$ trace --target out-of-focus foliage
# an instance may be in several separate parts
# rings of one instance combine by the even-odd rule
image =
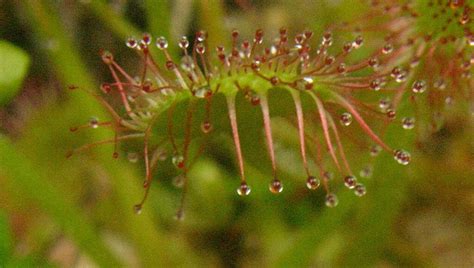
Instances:
[[[364,11],[363,1],[228,1],[208,0],[146,1],[92,0],[70,1],[6,1],[0,3],[0,39],[5,40],[0,43],[0,121],[0,266],[79,266],[94,264],[106,267],[120,264],[133,267],[180,266],[389,266],[423,266],[468,267],[474,265],[474,189],[472,119],[454,116],[434,135],[413,147],[413,135],[400,127],[388,128],[385,140],[412,147],[412,163],[406,167],[398,166],[388,154],[372,160],[356,146],[347,148],[347,154],[356,159],[359,168],[370,162],[374,165],[374,175],[365,181],[369,193],[361,199],[339,186],[339,206],[331,209],[324,206],[324,193],[306,191],[299,157],[296,131],[284,121],[274,124],[278,160],[286,189],[277,197],[267,191],[271,175],[261,131],[261,115],[242,99],[238,99],[240,124],[248,177],[252,186],[252,195],[242,199],[235,192],[238,179],[227,118],[219,109],[211,115],[221,130],[207,142],[206,152],[198,157],[191,170],[184,222],[172,219],[179,203],[181,189],[175,187],[177,173],[168,159],[160,164],[148,201],[141,215],[135,215],[131,207],[141,199],[144,164],[127,162],[126,152],[141,151],[140,142],[122,145],[120,159],[112,159],[112,147],[105,145],[67,159],[65,155],[72,148],[113,136],[111,131],[102,128],[70,133],[69,128],[86,122],[91,115],[107,121],[107,115],[95,99],[84,93],[66,90],[72,84],[93,91],[99,90],[100,82],[112,80],[97,53],[101,48],[113,51],[116,58],[134,74],[141,69],[139,57],[125,47],[124,41],[127,36],[149,31],[154,37],[164,35],[170,40],[171,53],[177,55],[176,43],[181,35],[192,35],[198,28],[207,30],[212,43],[230,42],[229,33],[234,27],[250,39],[256,28],[265,29],[266,37],[275,35],[281,26],[287,26],[292,33],[306,29],[313,29],[317,38],[331,25],[356,18]],[[276,114],[288,112],[285,105],[270,97],[270,103]],[[335,33],[336,42],[341,43],[350,33]],[[216,98],[216,109],[225,107],[223,99]],[[177,118],[184,118],[184,112],[178,109]]]
[[[28,55],[22,50],[3,40],[0,40],[0,56],[1,60],[0,67],[0,105],[4,105],[14,97],[16,93],[20,90],[21,84],[27,72],[29,64],[30,64]]]

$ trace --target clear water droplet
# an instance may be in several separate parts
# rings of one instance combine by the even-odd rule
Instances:
[[[411,159],[411,154],[406,151],[399,149],[398,149],[394,151],[394,159],[400,164],[404,165],[408,165]]]
[[[89,123],[90,127],[95,129],[99,127],[99,123],[98,118],[94,117],[92,117],[91,119],[90,117]]]
[[[376,58],[370,58],[368,62],[369,66],[375,69],[376,68],[379,66],[379,60]]]
[[[211,123],[209,121],[205,121],[201,123],[201,131],[206,134],[210,133],[211,132],[213,127]]]
[[[350,113],[344,112],[346,113],[341,114],[340,119],[340,123],[344,126],[349,126],[352,122],[352,115]]]
[[[184,50],[188,48],[189,46],[189,42],[186,36],[182,36],[180,40],[179,41],[179,47]]]
[[[320,185],[320,180],[313,176],[309,176],[307,179],[306,184],[307,188],[311,190],[313,190],[317,189]]]
[[[185,179],[184,175],[180,174],[180,175],[173,177],[172,182],[173,185],[177,188],[182,188],[184,184]]]
[[[276,194],[281,193],[283,189],[283,185],[280,180],[276,179],[273,179],[269,185],[269,189],[272,193]]]
[[[302,80],[298,80],[297,83],[297,87],[302,90],[309,90],[313,89],[314,83],[314,81],[312,77],[306,76],[308,77],[304,77]]]
[[[383,47],[382,52],[384,54],[388,54],[392,52],[393,50],[393,45],[389,43],[388,43]]]
[[[251,190],[251,189],[246,182],[242,182],[238,188],[237,187],[237,192],[239,196],[246,196],[250,194]]]
[[[360,177],[365,178],[371,178],[373,174],[373,167],[370,165],[368,165],[364,167],[360,170]]]
[[[404,129],[409,130],[414,128],[415,124],[415,118],[411,117],[404,117],[402,120],[402,125]]]
[[[137,153],[135,152],[128,152],[127,154],[127,158],[129,162],[133,163],[137,163],[138,159],[139,158]]]
[[[134,213],[138,215],[142,213],[142,205],[140,204],[136,204],[135,206],[134,204],[133,210],[134,208]]]
[[[135,38],[129,37],[126,42],[127,47],[132,48],[132,49],[137,47],[138,42],[137,41]]]
[[[357,49],[361,47],[363,45],[363,41],[364,41],[362,36],[357,36],[354,41],[353,43],[353,47]]]
[[[197,43],[195,46],[195,50],[198,54],[202,54],[201,55],[205,53],[206,49],[205,45],[202,43]]]
[[[194,91],[194,95],[198,98],[206,98],[212,95],[212,92],[209,86],[207,85],[205,85],[198,88]]]
[[[392,120],[396,118],[396,111],[392,109],[387,109],[386,114],[389,119]]]
[[[354,187],[354,192],[356,196],[361,197],[365,195],[366,193],[366,188],[363,184],[359,183]]]
[[[165,37],[160,36],[162,37],[158,37],[156,41],[156,45],[160,50],[164,50],[165,49],[168,47],[168,42]]]
[[[388,98],[383,98],[379,100],[379,107],[382,112],[388,111],[386,110],[391,107],[391,100]]]
[[[418,80],[414,82],[412,86],[412,91],[415,93],[423,93],[426,89],[426,82],[423,80]]]
[[[374,157],[376,156],[381,152],[382,148],[378,145],[373,145],[372,147],[371,145],[370,151],[370,155]]]
[[[185,163],[184,162],[184,157],[180,154],[175,154],[172,158],[172,162],[176,167],[181,169],[184,168]]]
[[[152,40],[152,38],[150,34],[148,33],[144,33],[142,37],[141,43],[146,46],[150,45],[150,44]]]
[[[474,46],[474,34],[469,34],[471,35],[467,36],[467,42],[470,46]]]
[[[336,207],[338,204],[338,200],[337,196],[333,193],[328,193],[325,198],[325,202],[326,206],[331,207]]]
[[[352,189],[354,188],[357,182],[357,180],[355,176],[349,175],[344,178],[344,184],[347,188]]]
[[[372,80],[369,85],[371,89],[375,91],[379,91],[381,88],[382,83],[380,79],[377,78],[377,79]]]

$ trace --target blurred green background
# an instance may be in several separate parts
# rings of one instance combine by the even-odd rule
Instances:
[[[199,156],[189,175],[190,181],[183,222],[173,220],[182,191],[173,184],[179,174],[171,167],[169,157],[155,176],[150,196],[141,215],[134,215],[132,208],[142,197],[143,162],[129,163],[125,152],[139,149],[140,143],[123,145],[119,159],[113,159],[111,146],[102,146],[66,160],[66,152],[73,148],[112,136],[111,132],[101,128],[72,134],[68,128],[86,123],[89,117],[108,118],[95,99],[82,92],[72,92],[66,89],[70,84],[97,91],[101,82],[110,82],[110,76],[98,53],[101,48],[112,51],[120,64],[133,73],[141,67],[139,57],[125,47],[124,40],[129,36],[150,32],[154,37],[163,35],[169,39],[172,53],[177,54],[176,40],[182,35],[192,36],[197,29],[206,29],[210,45],[229,42],[229,32],[236,28],[249,39],[257,28],[265,29],[266,37],[275,35],[281,26],[289,27],[291,34],[306,29],[314,30],[317,39],[327,26],[359,16],[365,7],[358,1],[322,1],[178,0],[174,1],[146,0],[52,0],[0,1],[0,267],[56,266],[60,267],[113,266],[146,267],[176,266],[237,267],[308,267],[370,266],[381,267],[417,266],[450,267],[474,267],[474,189],[472,119],[453,115],[441,130],[425,140],[415,142],[413,136],[400,128],[392,129],[386,135],[387,142],[411,150],[413,161],[407,168],[396,164],[390,155],[383,154],[375,159],[373,177],[365,180],[369,193],[360,199],[335,182],[331,182],[340,199],[339,205],[332,209],[324,207],[324,191],[310,192],[305,189],[296,133],[288,133],[285,120],[274,126],[277,154],[285,189],[281,195],[274,196],[266,189],[271,174],[262,139],[243,138],[248,178],[253,190],[249,197],[241,198],[234,192],[239,183],[232,142],[225,117],[221,118],[224,131],[214,133],[204,154]],[[241,102],[242,132],[261,137],[261,115]],[[369,160],[368,153],[351,148],[349,158],[359,158],[354,167],[361,169]]]

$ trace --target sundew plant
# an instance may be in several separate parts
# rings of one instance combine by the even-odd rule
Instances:
[[[474,265],[473,215],[474,211],[473,126],[474,4],[470,1],[364,1],[296,1],[196,0],[192,1],[116,0],[62,1],[39,0],[0,2],[0,119],[0,266],[190,267],[291,267],[414,266],[469,267]]]

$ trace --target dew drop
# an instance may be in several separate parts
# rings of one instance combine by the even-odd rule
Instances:
[[[379,65],[379,60],[376,58],[372,58],[370,59],[369,59],[368,63],[370,67],[375,68],[377,68]]]
[[[360,177],[365,178],[371,178],[373,173],[373,167],[370,165],[368,165],[364,167],[360,170],[359,175],[360,173]]]
[[[184,215],[185,217],[183,209],[179,209],[176,213],[174,217],[175,220],[180,221],[184,220]]]
[[[238,190],[236,190],[239,196],[246,196],[250,194],[251,190],[251,189],[246,182],[242,182],[238,188],[236,189]]]
[[[354,192],[356,196],[361,197],[365,195],[366,193],[366,188],[363,184],[359,183],[354,187]]]
[[[394,151],[394,158],[399,164],[406,165],[410,163],[411,157],[410,153],[407,152],[403,150],[398,149]]]
[[[203,121],[201,124],[201,131],[206,134],[209,134],[207,133],[211,132],[212,128],[212,124],[208,121]]]
[[[392,120],[396,118],[396,114],[395,110],[391,109],[387,109],[386,114],[389,119]]]
[[[204,54],[206,49],[203,43],[197,43],[195,47],[195,51],[199,54],[202,55]]]
[[[412,91],[415,93],[423,93],[426,89],[426,82],[423,80],[418,80],[414,82],[412,86]]]
[[[272,193],[277,194],[282,192],[283,188],[283,186],[280,180],[276,179],[273,179],[269,185],[269,189]]]
[[[363,37],[361,36],[357,36],[354,41],[353,44],[354,48],[356,48],[356,49],[361,47],[363,44]]]
[[[98,118],[94,117],[92,117],[91,119],[90,117],[89,123],[90,127],[95,129],[99,127],[99,123]]]
[[[392,52],[393,50],[393,45],[389,43],[387,44],[383,47],[382,52],[384,54],[388,54]]]
[[[252,105],[256,106],[260,104],[260,97],[257,95],[253,95],[252,97],[251,95],[250,101]]]
[[[337,68],[338,73],[342,73],[346,72],[346,65],[345,63],[341,63]]]
[[[264,33],[262,29],[257,29],[255,34],[254,41],[257,44],[261,44],[263,41],[263,37]]]
[[[184,168],[185,163],[184,162],[184,157],[180,154],[175,154],[172,158],[172,162],[176,167],[181,169]]]
[[[139,158],[137,153],[135,152],[128,152],[127,154],[127,158],[129,162],[133,163],[137,163],[138,162],[138,158]]]
[[[182,188],[184,184],[185,179],[184,175],[180,174],[180,175],[173,177],[172,182],[173,185],[177,188]]]
[[[372,147],[371,145],[370,151],[370,155],[374,157],[376,156],[381,152],[382,148],[378,145],[373,145]]]
[[[141,204],[137,204],[135,205],[134,205],[133,209],[135,214],[139,215],[140,214],[142,213],[142,206]]]
[[[306,37],[302,34],[297,34],[294,39],[295,43],[300,45],[301,44],[304,42],[305,38]]]
[[[212,95],[212,92],[209,86],[207,85],[205,85],[200,87],[195,90],[194,95],[198,98],[206,98]]]
[[[202,30],[201,30],[197,32],[196,35],[196,40],[199,42],[204,42],[206,40],[207,36],[207,32],[206,32]]]
[[[404,117],[402,120],[402,125],[404,129],[409,130],[414,128],[415,124],[415,118],[411,117]]]
[[[178,44],[180,48],[184,50],[188,48],[189,46],[189,42],[186,36],[182,36],[180,40],[179,39],[179,44]]]
[[[338,204],[338,200],[337,196],[333,193],[328,193],[325,198],[325,202],[326,206],[331,207],[336,207]]]
[[[398,77],[402,72],[402,68],[400,67],[394,67],[392,70],[390,75],[394,78]]]
[[[459,20],[462,25],[463,25],[467,24],[470,20],[470,17],[468,13],[466,12],[464,12],[461,16]]]
[[[474,46],[474,34],[469,34],[471,35],[467,36],[467,41],[468,45],[473,46]]]
[[[138,43],[139,42],[135,41],[137,40],[131,37],[129,37],[126,42],[127,47],[132,48],[136,48]]]
[[[406,70],[402,70],[398,76],[396,76],[395,81],[399,83],[405,82],[406,81],[408,76],[408,72]]]
[[[350,42],[343,45],[343,50],[345,53],[349,53],[352,49],[353,48],[353,44],[354,43]]]
[[[193,57],[187,56],[183,56],[185,57],[182,57],[180,66],[181,66],[182,69],[187,72],[191,72],[193,71],[195,67],[194,62],[192,58]]]
[[[313,89],[314,83],[314,81],[312,77],[306,76],[308,77],[304,77],[302,80],[298,80],[300,86],[299,87],[300,89],[309,90]]]
[[[111,52],[107,51],[103,51],[101,57],[104,63],[107,64],[112,64],[112,63],[114,59],[113,54]]]
[[[381,80],[377,78],[377,79],[372,80],[370,83],[370,88],[375,91],[379,91],[381,88]]]
[[[333,41],[332,37],[332,33],[330,32],[326,32],[323,36],[322,45],[325,46],[331,46]]]
[[[142,37],[141,43],[144,45],[148,46],[149,45],[150,45],[152,37],[151,36],[149,33],[144,33]]]
[[[352,115],[350,113],[344,112],[346,113],[341,114],[340,119],[340,123],[344,126],[349,126],[352,122]]]
[[[387,109],[391,106],[391,100],[388,98],[383,98],[379,100],[379,107],[383,112],[388,110]]]
[[[435,89],[442,90],[446,89],[446,83],[444,79],[442,78],[438,78],[433,84],[433,86]]]
[[[317,189],[320,185],[320,180],[313,176],[309,176],[307,179],[306,184],[307,188],[311,190],[313,190]]]
[[[270,81],[272,85],[277,85],[279,82],[279,78],[276,76],[274,76],[270,78]]]
[[[103,92],[107,94],[108,93],[112,90],[112,88],[110,84],[106,83],[102,83],[100,87]]]
[[[355,176],[349,175],[344,178],[344,184],[347,188],[352,189],[354,188],[357,182],[357,180]]]
[[[168,40],[167,42],[166,38],[162,37],[158,37],[156,41],[156,46],[161,50],[163,50],[167,48],[168,46]]]

